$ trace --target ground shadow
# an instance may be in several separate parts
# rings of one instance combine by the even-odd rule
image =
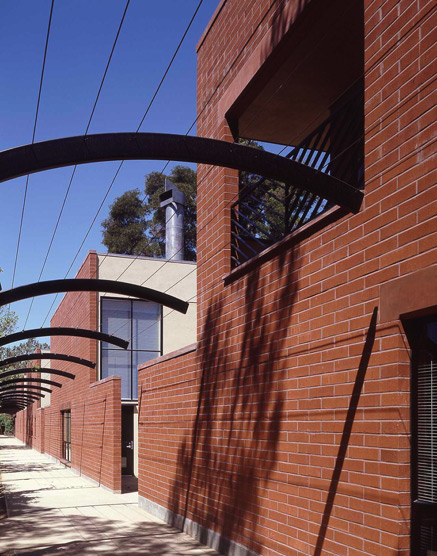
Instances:
[[[14,456],[14,451],[24,448],[15,445],[15,441],[8,445],[2,445],[3,451],[0,466],[0,474],[7,497],[8,516],[1,515],[0,554],[30,555],[55,554],[60,553],[73,556],[98,553],[105,554],[131,554],[157,556],[172,556],[176,554],[195,555],[212,553],[208,548],[203,549],[197,542],[166,524],[157,522],[146,513],[138,509],[135,503],[126,504],[91,483],[85,482],[80,486],[72,487],[78,492],[77,496],[71,497],[70,488],[64,484],[57,486],[51,463],[41,464],[42,469],[48,473],[38,476],[39,486],[36,490],[27,489],[26,482],[30,477],[21,480],[12,474],[28,471],[30,466],[19,458]],[[15,466],[10,465],[6,449],[11,451],[11,460],[15,460]],[[52,507],[50,501],[56,498],[56,508]],[[59,465],[55,468],[61,472],[65,470]],[[78,480],[76,476],[71,473],[71,479]],[[90,496],[90,488],[96,493]],[[47,491],[53,491],[47,499]],[[31,457],[33,450],[27,448]],[[81,489],[85,494],[81,495]]]

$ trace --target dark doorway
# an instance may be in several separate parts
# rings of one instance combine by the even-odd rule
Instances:
[[[130,405],[124,405],[122,408],[122,475],[133,476],[134,472],[134,406]]]

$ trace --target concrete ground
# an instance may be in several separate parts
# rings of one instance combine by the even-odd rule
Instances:
[[[217,552],[201,545],[190,537],[152,516],[137,506],[138,492],[116,495],[75,474],[69,469],[50,461],[46,456],[26,447],[13,437],[0,436],[0,477],[5,492],[7,517],[0,515],[0,556],[53,554],[74,555],[103,554],[131,554],[161,556],[173,555],[190,556],[218,556]]]

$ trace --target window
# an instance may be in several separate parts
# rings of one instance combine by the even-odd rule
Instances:
[[[71,460],[71,411],[62,411],[62,432],[63,430],[62,437],[63,438],[62,455],[63,459],[70,462]]]
[[[413,556],[429,556],[437,553],[437,317],[420,321],[413,321],[410,326],[406,326],[412,348],[412,432],[413,436],[412,453],[412,552]]]
[[[303,185],[298,183],[290,184],[282,183],[247,173],[240,173],[240,192],[238,200],[231,206],[231,267],[236,268],[269,247],[273,245],[334,206],[325,199],[305,189]],[[359,189],[364,188],[364,155],[363,140],[364,118],[363,113],[364,97],[361,81],[357,86],[346,92],[336,106],[331,108],[331,114],[299,144],[290,150],[286,157],[319,171],[333,176]]]
[[[117,299],[104,297],[101,304],[101,328],[103,332],[117,336],[129,341],[129,346],[127,350],[122,349],[107,343],[102,343],[101,354],[101,379],[113,375],[122,376],[122,399],[137,399],[138,381],[137,366],[162,354],[161,342],[161,306],[155,303],[126,299]]]

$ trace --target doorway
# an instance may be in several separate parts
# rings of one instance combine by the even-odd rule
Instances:
[[[123,405],[122,410],[122,475],[130,476],[134,476],[134,406],[130,405]]]

